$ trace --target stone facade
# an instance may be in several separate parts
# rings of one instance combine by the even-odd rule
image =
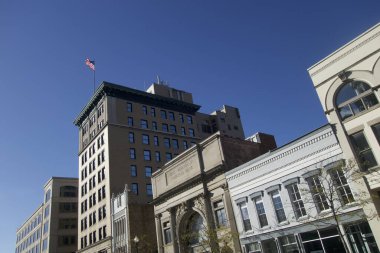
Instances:
[[[237,231],[224,172],[229,170],[267,151],[263,149],[264,144],[250,142],[214,134],[205,140],[182,153],[155,173],[152,178],[154,211],[156,219],[157,240],[159,253],[201,252],[224,248],[234,252],[240,252],[239,242],[235,236]],[[275,143],[272,135],[271,143]]]
[[[344,247],[341,241],[337,227],[347,235],[344,239],[349,248],[349,252],[379,252],[363,211],[363,207],[357,197],[362,195],[353,188],[353,180],[344,166],[342,151],[333,130],[330,125],[326,125],[279,148],[242,165],[226,173],[227,180],[243,253],[310,252],[344,252]],[[335,218],[339,220],[337,225]]]
[[[365,206],[364,211],[368,216],[375,211],[377,217],[368,222],[375,236],[378,246],[380,246],[380,202],[379,198],[380,192],[380,96],[379,89],[380,85],[380,24],[377,24],[308,69],[310,75],[324,111],[329,122],[334,128],[343,151],[344,158],[355,163],[358,169],[358,183],[355,187],[367,192],[367,196],[373,199]]]

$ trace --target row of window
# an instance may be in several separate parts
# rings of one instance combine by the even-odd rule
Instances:
[[[89,187],[89,191],[96,187],[96,175],[93,175],[89,180],[89,181],[84,183],[81,188],[81,195],[82,197],[87,194],[87,184]],[[98,180],[98,184],[102,182],[105,178],[105,167],[102,168],[102,169],[98,171],[98,175],[97,176]]]
[[[329,172],[334,189],[337,193],[342,206],[354,202],[354,197],[349,186],[343,170],[342,168],[334,168]],[[312,194],[313,200],[318,212],[330,209],[335,199],[327,198],[325,190],[321,182],[319,175],[315,175],[305,179],[308,183],[310,192]],[[303,200],[297,183],[293,183],[286,186],[286,187],[292,206],[296,219],[300,218],[307,215]],[[287,219],[282,202],[279,189],[276,189],[268,193],[271,199],[273,210],[278,223],[286,221]],[[267,216],[262,197],[262,193],[252,198],[256,211],[258,223],[259,227],[263,227],[268,226]],[[245,201],[238,204],[242,219],[244,231],[252,230],[251,220],[249,215],[247,203]]]
[[[143,150],[143,155],[144,161],[151,161],[152,159],[151,151],[149,150]],[[129,153],[129,155],[130,159],[135,160],[137,159],[136,150],[135,148],[130,148]],[[160,162],[161,160],[161,154],[159,151],[155,151],[154,156],[154,158],[156,162]],[[173,156],[173,154],[169,152],[166,152],[165,155],[166,161],[168,161],[172,160]],[[176,152],[174,155],[174,157],[178,155]]]
[[[168,119],[174,121],[175,121],[175,113],[171,111],[167,112],[166,110],[160,110],[160,115],[161,119]],[[141,107],[141,111],[143,115],[148,115],[148,108],[146,105],[142,105]],[[133,112],[133,105],[131,102],[127,102],[127,112]],[[186,115],[186,122],[189,124],[193,124],[193,119],[191,115]],[[155,118],[156,116],[156,108],[152,107],[150,107],[150,115]],[[178,116],[181,123],[185,123],[185,118],[183,114],[179,113]]]
[[[42,221],[42,214],[40,214],[34,218],[23,230],[18,233],[17,234],[16,239],[16,243],[17,243],[27,236],[29,233],[30,232],[39,225]]]
[[[98,198],[96,198],[96,192],[89,196],[89,201],[87,202],[87,199],[84,200],[81,204],[81,213],[83,213],[87,211],[87,204],[88,202],[89,204],[89,208],[90,208],[95,205],[97,200],[99,202],[106,198],[106,191],[105,186],[101,186],[103,187],[99,188],[97,194],[98,194]]]
[[[138,195],[139,193],[139,187],[138,183],[132,183],[131,185],[131,189],[130,189],[132,193]],[[146,184],[146,192],[147,196],[152,196],[153,194],[152,188],[152,184]]]
[[[81,165],[84,165],[87,161],[87,160],[91,158],[94,153],[95,155],[96,150],[95,149],[95,141],[81,156],[80,161],[81,159]],[[103,146],[105,142],[104,141],[104,134],[100,135],[96,142],[97,144],[97,148],[98,150]],[[86,155],[89,154],[89,156]]]
[[[173,134],[177,134],[177,129],[176,125],[169,125],[165,123],[162,123],[161,126],[161,131],[164,132],[169,132]],[[143,119],[141,119],[140,122],[140,128],[145,129],[149,129],[149,125],[147,120]],[[133,127],[134,125],[134,118],[132,117],[128,117],[127,120],[127,124],[129,127]],[[156,121],[152,121],[152,130],[156,131],[160,130],[158,128],[158,125]],[[193,128],[188,128],[188,135],[191,137],[195,137],[195,132]],[[181,127],[180,130],[181,135],[186,136],[186,129],[185,127]]]
[[[96,238],[97,231],[94,231],[90,233],[89,232],[88,237],[87,236],[87,235],[81,238],[81,249],[82,249],[92,244],[97,242],[97,236]],[[98,235],[99,241],[107,237],[106,226],[104,226],[98,229]],[[87,237],[88,238],[89,238],[89,245],[88,243]]]
[[[86,134],[93,125],[95,124],[96,120],[96,115],[97,117],[98,119],[104,112],[104,105],[102,104],[100,104],[97,109],[96,112],[96,114],[94,112],[90,117],[90,119],[88,125],[86,122],[82,127],[82,136]],[[98,129],[100,129],[101,127],[99,128],[99,123],[98,125]]]
[[[37,229],[37,230],[32,233],[34,234],[32,234],[23,241],[16,249],[16,253],[19,252],[21,252],[26,249],[35,242],[39,240],[41,235],[40,229]]]
[[[87,217],[83,218],[81,221],[81,231],[82,231],[93,225],[98,221],[100,221],[106,217],[106,205],[99,207],[97,211],[96,210],[89,214],[87,219]],[[96,214],[98,211],[98,220],[96,218]],[[87,220],[90,220],[89,221],[89,226],[87,226]]]

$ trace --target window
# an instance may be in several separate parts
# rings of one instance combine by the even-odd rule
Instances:
[[[106,196],[105,186],[104,186],[101,188],[102,192],[102,197],[103,199],[107,197]]]
[[[189,128],[188,130],[189,132],[189,136],[191,137],[195,137],[194,129]]]
[[[148,124],[147,120],[141,120],[140,123],[140,127],[144,129],[148,129]]]
[[[246,252],[251,253],[259,253],[263,252],[261,250],[260,244],[258,242],[254,242],[252,243],[246,244]]]
[[[368,109],[373,106],[378,104],[378,101],[375,95],[371,89],[369,85],[361,81],[351,81],[344,84],[339,90],[336,97],[336,106],[338,107],[338,111],[342,120],[349,118],[359,113]]]
[[[159,140],[158,136],[154,136],[154,146],[159,146]]]
[[[150,150],[144,150],[144,160],[146,161],[150,161],[151,159],[151,154]]]
[[[247,203],[245,202],[239,204],[240,213],[242,218],[244,231],[248,231],[252,229],[250,221],[247,207]]]
[[[105,154],[104,150],[99,154],[98,155],[98,165],[99,165],[105,161]]]
[[[151,107],[151,115],[152,117],[156,117],[156,111],[154,107]]]
[[[376,137],[379,144],[380,144],[380,123],[378,124],[377,124],[373,126],[372,125],[372,129],[374,133],[374,134]]]
[[[186,135],[186,131],[184,127],[181,127],[181,134],[185,136]]]
[[[176,134],[177,130],[176,132],[176,126],[174,125],[170,125],[170,132],[174,134]]]
[[[172,159],[172,154],[168,152],[164,155],[166,156],[166,160],[169,161]]]
[[[158,130],[157,123],[158,122],[152,121],[152,130],[157,131]]]
[[[185,150],[188,149],[188,144],[186,140],[183,141],[183,146]]]
[[[162,124],[162,131],[164,132],[168,132],[168,125],[166,124]]]
[[[62,213],[76,213],[77,211],[77,203],[73,202],[65,202],[63,203],[59,203],[59,211]],[[84,202],[84,209],[87,210],[87,201]]]
[[[355,152],[358,157],[360,161],[360,165],[363,170],[367,170],[367,169],[377,165],[377,163],[373,154],[372,150],[367,141],[362,130],[350,136],[351,142],[354,148]]]
[[[43,230],[43,234],[46,234],[48,232],[49,228],[49,221],[48,221],[44,223]]]
[[[157,151],[155,153],[155,158],[156,162],[160,162],[161,160],[160,153],[161,152]]]
[[[214,211],[215,216],[216,224],[218,227],[222,227],[227,226],[227,220],[225,211],[224,206],[224,204],[222,200],[218,201],[213,203]]]
[[[354,198],[345,176],[342,168],[334,168],[329,171],[329,172],[332,178],[333,182],[341,201],[342,205],[348,204],[354,202]]]
[[[149,145],[149,135],[143,134],[142,137],[142,143],[148,145]]]
[[[137,169],[136,165],[131,165],[130,168],[131,177],[136,177],[137,175]]]
[[[152,175],[152,167],[146,166],[145,169],[145,177],[151,177]]]
[[[49,215],[50,208],[50,204],[46,206],[44,210],[44,218],[46,219]]]
[[[132,112],[133,111],[132,104],[133,103],[127,102],[127,112]]]
[[[136,152],[134,148],[130,148],[130,159],[136,159]]]
[[[310,191],[313,197],[314,202],[317,208],[318,213],[319,212],[330,209],[326,198],[324,189],[322,185],[318,176],[319,175],[317,175],[309,178],[307,178],[308,186],[309,184]]]
[[[287,188],[292,205],[294,211],[297,219],[301,217],[306,215],[306,211],[302,200],[301,197],[297,183],[293,183],[295,184],[288,185]]]
[[[192,116],[188,115],[187,116],[187,123],[189,124],[193,124],[193,121]]]
[[[172,144],[174,149],[178,149],[179,147],[178,140],[176,139],[172,139]]]
[[[162,119],[167,119],[167,115],[165,110],[161,110],[160,113]]]
[[[46,251],[48,243],[47,239],[46,237],[43,241],[42,246],[42,251]]]
[[[142,112],[144,115],[148,115],[146,114],[148,113],[147,106],[143,105],[142,108]]]
[[[131,192],[132,192],[137,195],[138,195],[138,184],[136,183],[132,183],[131,186]]]
[[[146,192],[148,196],[152,196],[153,194],[152,189],[152,185],[150,184],[146,184]]]
[[[105,168],[103,167],[102,169],[98,171],[98,183],[99,183],[105,179]],[[94,185],[95,187],[95,176],[93,180]]]
[[[276,190],[272,192],[271,193],[272,200],[276,215],[278,222],[280,223],[286,220],[286,218],[282,203],[279,191],[277,190]]]
[[[183,114],[179,114],[179,116],[181,123],[184,123],[184,118]]]
[[[164,243],[167,244],[171,243],[172,241],[171,231],[170,224],[169,222],[165,222],[163,223],[164,239]]]
[[[129,143],[134,143],[135,141],[134,133],[133,132],[129,132],[128,139],[129,137]]]
[[[298,248],[295,236],[293,235],[289,235],[285,236],[279,237],[279,243],[281,247],[282,251],[283,252],[285,253],[290,252],[300,252],[300,250]]]
[[[166,148],[170,148],[170,139],[168,138],[164,138],[164,145]]]
[[[128,117],[128,124],[127,122],[128,126],[132,127],[133,125],[133,117]]]
[[[45,203],[48,202],[51,198],[51,189],[48,189],[45,194]]]
[[[260,225],[260,227],[263,227],[268,225],[268,223],[262,198],[261,196],[254,198],[254,201]]]
[[[77,197],[77,191],[78,191],[77,187],[73,186],[64,186],[60,187],[60,197]]]

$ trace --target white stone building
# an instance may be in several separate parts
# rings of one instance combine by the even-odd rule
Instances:
[[[361,203],[357,200],[358,193],[351,186],[351,178],[347,178],[349,174],[343,173],[342,152],[333,130],[328,124],[273,151],[269,152],[226,173],[226,177],[232,200],[237,227],[243,252],[249,253],[302,252],[344,252],[344,247],[340,238],[344,238],[350,252],[378,252],[371,230],[365,217]],[[338,196],[334,199],[334,209],[328,202],[330,193]],[[348,236],[339,237],[338,228]],[[335,217],[339,220],[338,224],[334,221]]]

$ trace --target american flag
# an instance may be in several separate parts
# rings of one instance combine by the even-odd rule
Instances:
[[[95,71],[95,61],[91,61],[88,57],[85,62],[85,63],[88,67],[94,71]]]

